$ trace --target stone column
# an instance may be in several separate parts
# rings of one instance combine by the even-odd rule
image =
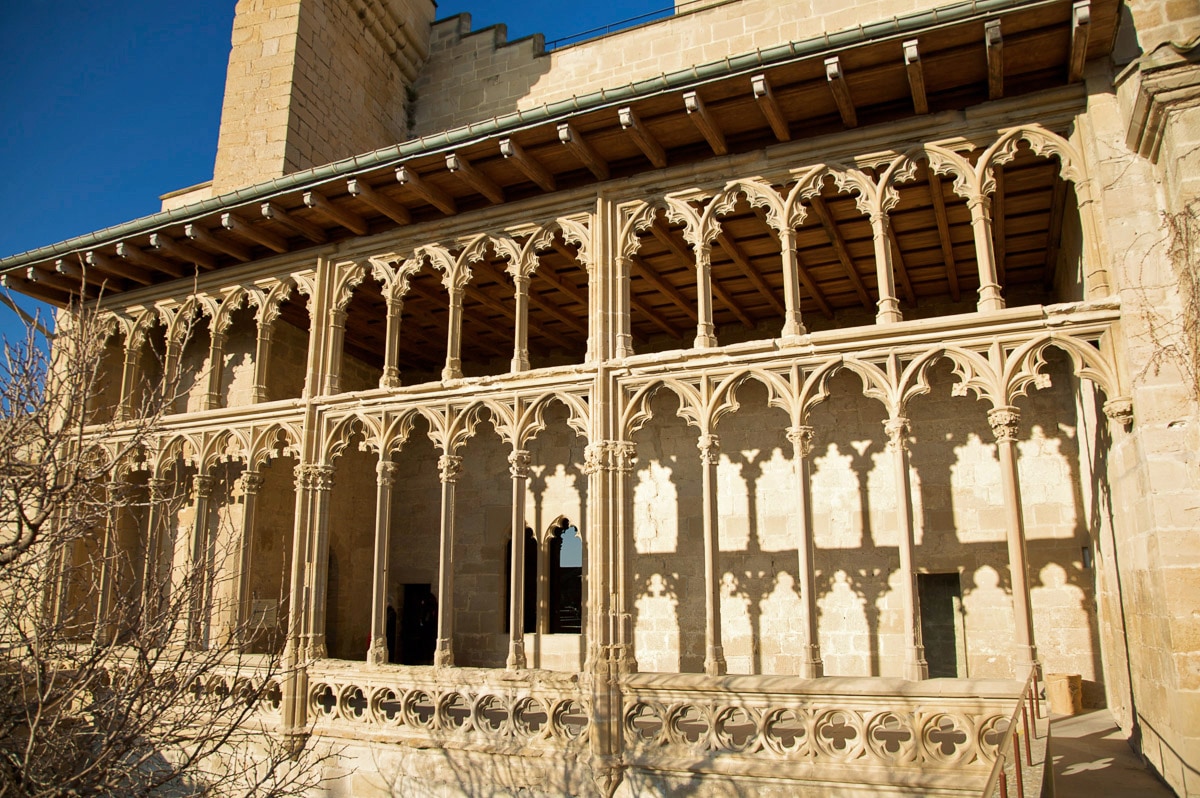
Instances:
[[[224,332],[212,330],[210,325],[209,368],[207,378],[207,389],[203,402],[203,409],[208,410],[221,407],[221,382],[223,367],[223,356],[226,336]]]
[[[255,404],[269,401],[268,379],[274,323],[260,321],[257,328],[254,368],[254,380],[252,400]]]
[[[147,482],[147,495],[148,503],[145,535],[146,547],[142,573],[142,614],[154,619],[161,610],[161,603],[164,593],[162,566],[163,554],[162,549],[163,537],[161,528],[163,517],[163,505],[167,498],[168,481],[152,477]]]
[[[335,308],[330,315],[329,336],[327,340],[328,366],[324,387],[326,395],[334,395],[340,393],[340,374],[344,353],[344,344],[345,322],[347,314],[345,308]]]
[[[968,206],[971,214],[972,226],[980,284],[977,307],[979,311],[991,311],[1004,309],[1005,304],[998,281],[992,232],[991,203],[989,196],[979,194],[968,199]]]
[[[116,538],[118,531],[121,486],[117,481],[105,484],[105,496],[108,503],[103,531],[102,556],[97,588],[97,602],[93,638],[97,644],[104,645],[112,641],[114,622],[111,616],[113,570],[116,564]]]
[[[312,575],[308,590],[309,598],[308,614],[309,624],[306,656],[310,659],[322,659],[327,657],[327,650],[325,641],[326,605],[329,553],[329,498],[334,482],[334,468],[330,465],[310,465],[310,479],[311,509],[310,524],[312,540],[310,552]]]
[[[511,372],[517,373],[529,370],[530,366],[528,348],[528,338],[529,322],[528,318],[530,277],[526,275],[517,275],[512,275],[515,288],[514,354],[511,363]]]
[[[814,534],[811,511],[811,489],[808,458],[811,453],[814,430],[811,426],[799,425],[788,428],[787,438],[793,445],[793,456],[796,467],[796,505],[799,524],[799,537],[797,541],[798,563],[798,581],[805,607],[805,618],[799,675],[803,678],[820,678],[823,674],[823,662],[820,649],[814,572],[815,564]]]
[[[311,517],[311,472],[314,466],[299,462],[294,468],[295,512],[290,580],[287,610],[287,632],[282,660],[283,706],[283,733],[294,738],[307,733],[307,672],[301,661],[305,651],[304,637],[306,628],[305,611],[305,599],[309,569],[309,521]]]
[[[631,329],[631,318],[630,275],[632,263],[630,258],[622,256],[616,259],[616,272],[614,300],[615,332],[616,343],[614,356],[619,359],[632,356],[634,352]]]
[[[895,273],[892,250],[889,235],[890,220],[886,212],[880,211],[871,214],[870,221],[872,227],[879,298],[877,302],[878,310],[876,319],[878,323],[887,323],[903,321],[895,288]]]
[[[141,340],[131,340],[126,343],[123,366],[120,396],[120,408],[118,416],[119,420],[128,420],[133,418],[137,409],[134,405],[134,394],[139,374],[138,361],[141,349]]]
[[[902,416],[894,416],[884,423],[889,442],[888,449],[892,452],[897,500],[898,543],[901,579],[901,591],[905,646],[905,679],[920,680],[928,678],[928,669],[922,641],[920,612],[916,592],[915,571],[913,561],[914,536],[912,515],[910,474],[907,449],[908,419]]]
[[[206,551],[209,539],[209,520],[211,499],[216,480],[207,474],[196,474],[193,479],[194,514],[187,566],[184,577],[188,582],[188,612],[187,635],[189,644],[203,646],[207,643],[207,623],[204,616],[206,587],[209,576],[206,565]]]
[[[996,440],[1004,494],[1007,539],[1015,626],[1015,676],[1023,678],[1028,669],[1038,665],[1028,581],[1026,546],[1016,447],[1020,416],[1018,408],[1003,405],[988,412],[988,419]]]
[[[785,305],[785,318],[780,337],[787,338],[802,336],[807,332],[801,317],[801,303],[799,269],[799,263],[795,245],[796,232],[793,228],[787,227],[779,233],[781,248],[783,282]]]
[[[711,244],[705,241],[702,245],[694,247],[696,259],[697,289],[697,333],[694,342],[694,348],[705,348],[714,347],[718,344],[713,321],[713,301],[711,279]]]
[[[175,402],[179,388],[179,373],[182,350],[182,342],[177,338],[173,336],[167,338],[165,349],[162,394],[162,399],[164,403],[164,412],[169,414],[175,412]]]
[[[450,286],[448,290],[449,296],[449,315],[447,331],[448,336],[447,343],[446,362],[442,372],[442,380],[448,380],[462,378],[461,361],[461,348],[463,301],[464,287]]]
[[[510,669],[522,669],[526,667],[524,640],[524,595],[525,511],[525,496],[530,464],[530,454],[527,450],[515,449],[508,457],[512,479],[512,540],[510,564],[510,592],[509,623],[510,639],[506,667]],[[539,550],[538,564],[540,577],[542,557]],[[541,598],[541,586],[539,577],[539,601]]]
[[[636,444],[630,441],[613,441],[609,467],[614,472],[616,517],[616,552],[614,598],[614,638],[617,649],[615,658],[621,671],[625,673],[637,673],[633,628],[633,618],[630,606],[630,576],[632,569],[629,562],[632,550],[631,539],[633,515],[631,505],[633,492],[630,485],[630,480],[636,455]]]
[[[383,372],[380,378],[379,387],[384,388],[395,388],[401,385],[400,375],[398,364],[401,322],[404,302],[402,298],[388,298],[387,303],[387,311],[384,364]]]
[[[455,486],[462,469],[462,457],[444,454],[438,461],[442,486],[441,509],[437,647],[435,652],[434,665],[440,667],[453,667],[454,604],[453,600],[454,578],[453,548],[454,544],[455,506]]]
[[[367,663],[375,665],[386,664],[389,660],[386,633],[386,606],[389,583],[389,563],[392,490],[397,469],[396,463],[381,459],[377,466],[377,497],[373,580],[371,636],[367,656]]]
[[[705,618],[706,649],[704,663],[705,672],[711,676],[723,675],[726,670],[722,641],[719,561],[717,470],[719,459],[719,440],[716,435],[702,434],[698,441],[703,471],[702,487],[703,495],[703,532],[706,611]]]
[[[234,591],[235,603],[229,618],[229,634],[241,647],[249,644],[251,631],[249,624],[252,618],[252,584],[253,546],[257,501],[265,480],[260,472],[246,469],[239,479],[243,502],[241,535],[238,544],[238,565],[234,573]]]

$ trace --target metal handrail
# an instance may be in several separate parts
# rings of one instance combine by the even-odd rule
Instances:
[[[1036,732],[1036,722],[1040,715],[1040,702],[1036,666],[1031,671],[996,752],[996,759],[980,798],[1010,798],[1006,764],[1011,761],[1014,765],[1015,777],[1015,798],[1024,798],[1024,782],[1020,757],[1018,717],[1020,717],[1024,731],[1026,764],[1032,765],[1031,732]]]

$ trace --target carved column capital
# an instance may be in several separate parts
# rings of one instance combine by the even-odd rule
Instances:
[[[788,428],[786,435],[788,440],[792,443],[796,451],[801,458],[807,458],[812,452],[815,431],[813,427],[806,425],[796,425]]]
[[[593,442],[586,445],[584,453],[584,463],[582,469],[585,474],[590,475],[604,470],[608,441]]]
[[[636,456],[636,444],[630,441],[610,441],[610,447],[612,468],[616,471],[623,474],[627,474],[631,472],[633,467],[633,461]]]
[[[1020,417],[1020,413],[1017,408],[1010,406],[996,407],[988,412],[988,420],[997,442],[1013,442],[1017,440],[1018,436]]]
[[[715,465],[719,462],[720,448],[719,437],[714,434],[705,434],[698,437],[697,448],[699,449],[702,462],[707,465]]]
[[[193,491],[197,498],[209,498],[212,494],[215,484],[215,480],[212,476],[205,474],[197,474],[193,476]]]
[[[249,496],[258,494],[265,482],[264,476],[259,471],[245,471],[239,479],[240,489],[243,494]]]
[[[395,480],[395,475],[398,469],[397,464],[390,461],[381,461],[377,463],[377,486],[391,488]]]
[[[1127,432],[1131,427],[1134,419],[1133,412],[1133,405],[1131,397],[1126,396],[1107,400],[1103,406],[1103,410],[1110,423],[1119,425]]]
[[[893,450],[897,448],[907,449],[907,437],[909,433],[909,418],[902,416],[895,416],[884,422],[885,431],[888,437],[888,448]]]
[[[454,455],[442,455],[438,461],[439,474],[440,478],[443,483],[455,483],[462,472],[462,457]]]
[[[295,486],[298,491],[306,489],[328,490],[332,489],[334,470],[332,466],[307,463],[309,464],[298,464],[295,468]]]
[[[515,479],[524,479],[528,477],[531,463],[531,456],[529,450],[515,449],[508,456],[508,461],[510,465],[510,475]]]

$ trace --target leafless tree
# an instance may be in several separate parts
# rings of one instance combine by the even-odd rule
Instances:
[[[213,541],[173,541],[186,492],[151,484],[143,470],[174,392],[168,380],[142,386],[136,406],[120,412],[103,405],[113,394],[107,381],[122,379],[104,364],[109,330],[99,312],[77,308],[59,315],[59,329],[48,341],[31,324],[24,339],[6,342],[0,369],[0,796],[103,795],[285,795],[303,792],[319,777],[321,762],[298,736],[282,737],[277,721],[284,675],[275,656],[242,654],[242,643],[253,632],[232,608],[219,606]]]

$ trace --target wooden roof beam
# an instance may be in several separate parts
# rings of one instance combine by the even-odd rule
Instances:
[[[220,221],[222,228],[236,234],[244,239],[261,245],[279,254],[285,253],[289,250],[286,241],[280,236],[265,229],[251,224],[235,214],[228,212],[220,215]]]
[[[586,308],[589,302],[587,289],[578,288],[560,276],[547,264],[542,262],[534,273],[534,280],[540,280],[544,281]],[[566,246],[556,245],[555,250],[560,254],[574,261],[575,257]]]
[[[1000,20],[992,20],[985,23],[984,33],[987,61],[988,83],[988,93],[989,99],[993,100],[1002,98],[1004,94],[1004,75],[1003,40]]]
[[[667,322],[652,308],[647,305],[635,296],[630,296],[630,303],[631,309],[643,315],[653,324],[669,336],[673,338],[682,338],[682,333],[673,326]],[[641,336],[637,336],[633,333],[631,324],[631,334],[635,335],[637,339],[645,339]]]
[[[894,228],[889,225],[888,236],[892,251],[893,267],[905,300],[915,307],[918,303],[917,298],[902,254]]]
[[[927,114],[929,110],[926,93],[923,67],[919,52],[919,43],[917,39],[913,39],[903,42],[903,55],[915,113],[920,114]]]
[[[832,320],[834,316],[834,310],[826,298],[802,260],[798,251],[795,255],[799,279],[810,297],[811,297],[826,318]]]
[[[952,241],[950,237],[948,219],[945,208],[943,189],[941,179],[931,168],[928,173],[930,192],[932,197],[945,269],[946,276],[949,286],[952,299],[956,302],[961,300],[961,291],[958,280],[956,263],[954,258]]]
[[[824,60],[825,72],[827,81],[845,127],[852,128],[859,126],[855,108],[838,55]]]
[[[752,92],[760,110],[766,119],[778,141],[783,142],[789,141],[791,137],[789,125],[775,97],[771,86],[765,74],[752,76],[751,81]]]
[[[328,241],[328,237],[323,229],[288,212],[276,203],[270,201],[261,203],[260,210],[264,218],[281,224],[296,233],[305,237],[314,243],[324,243]]]
[[[669,230],[662,221],[660,216],[656,218],[650,229],[653,235],[671,251],[677,259],[686,264],[696,264],[689,248],[681,243]],[[754,321],[740,306],[730,293],[723,288],[716,279],[710,279],[713,295],[741,322],[748,327],[754,327]]]
[[[79,279],[72,279],[59,274],[52,270],[39,266],[28,266],[25,271],[25,278],[28,282],[60,290],[69,294],[79,296],[84,299],[96,298],[100,295],[100,291],[89,285],[86,281]]]
[[[1043,269],[1043,287],[1048,290],[1053,288],[1059,252],[1061,245],[1061,238],[1067,195],[1065,182],[1060,179],[1055,179],[1047,232],[1046,260]]]
[[[667,161],[665,150],[655,137],[644,125],[630,106],[618,109],[618,118],[622,129],[627,131],[634,142],[655,168],[665,168]]]
[[[0,287],[17,291],[55,305],[66,305],[71,303],[71,294],[41,283],[32,283],[15,272],[6,272],[0,276]]]
[[[194,264],[206,270],[214,270],[217,266],[217,260],[213,255],[182,243],[160,233],[155,233],[150,235],[150,247],[161,251],[165,254],[178,260]]]
[[[768,285],[762,275],[753,265],[750,259],[737,243],[723,232],[717,235],[716,242],[728,255],[775,311],[781,315],[786,312],[785,307]]]
[[[217,236],[199,224],[186,224],[185,229],[185,236],[200,245],[223,253],[243,262],[249,262],[252,258],[249,249],[226,238]]]
[[[310,190],[303,194],[303,203],[308,207],[316,210],[328,219],[357,235],[366,235],[369,227],[365,220],[359,215],[347,209],[339,207],[319,192]]]
[[[501,204],[506,200],[503,189],[465,158],[457,153],[446,153],[445,160],[448,170],[457,175],[468,185],[477,192],[485,197],[493,204]]]
[[[1090,0],[1080,0],[1072,5],[1071,51],[1069,59],[1068,82],[1073,83],[1082,79],[1087,57],[1087,52],[1090,29]]]
[[[715,155],[725,155],[728,151],[727,143],[723,131],[695,90],[683,94],[684,104],[688,117],[707,141]]]
[[[428,203],[436,207],[446,215],[453,215],[457,213],[457,207],[453,198],[441,189],[427,182],[413,168],[401,164],[395,171],[397,181],[411,190]]]
[[[697,310],[694,302],[689,302],[678,289],[667,282],[643,259],[637,255],[632,255],[631,262],[634,274],[643,278],[684,312],[694,324],[698,319]]]
[[[100,288],[112,287],[118,290],[125,290],[129,287],[127,282],[119,278],[106,276],[85,268],[80,263],[67,259],[57,259],[55,263],[55,271],[59,274],[76,281],[81,280],[85,281],[90,285]]]
[[[582,324],[575,318],[554,307],[546,300],[533,291],[532,282],[528,291],[528,297],[530,305],[538,308],[570,328],[586,336],[588,332],[586,325]],[[473,268],[477,272],[488,276],[493,280],[502,284],[506,284],[506,275],[490,263],[483,262],[478,264]],[[538,273],[534,271],[534,280]]]
[[[352,178],[347,181],[347,189],[350,194],[358,198],[399,225],[407,225],[412,223],[411,214],[405,206],[373,188],[363,178]]]
[[[588,168],[598,180],[605,181],[609,179],[611,174],[608,164],[570,123],[562,123],[557,126],[559,140],[574,154],[576,158]]]
[[[125,278],[144,286],[153,285],[153,279],[145,270],[98,251],[88,251],[85,255],[85,261],[91,267],[112,275]]]
[[[146,252],[127,242],[123,241],[117,243],[115,249],[117,256],[138,266],[162,272],[176,278],[188,276],[186,269],[179,265],[169,262],[164,259]]]
[[[874,307],[872,300],[849,252],[844,240],[823,199],[819,196],[812,196],[809,202],[832,245],[851,283],[865,308],[871,311]]]
[[[511,160],[524,175],[546,192],[554,192],[557,187],[555,177],[542,164],[524,150],[519,143],[510,138],[500,139],[499,145],[500,151],[505,159]]]
[[[448,301],[446,295],[436,290],[424,286],[417,282],[412,282],[410,286],[410,291],[415,294],[435,303],[440,307],[445,306]],[[512,356],[512,351],[495,345],[482,336],[471,336],[470,341],[471,345],[480,347],[497,357],[508,358]],[[463,320],[490,329],[494,327],[493,321],[468,308],[463,308]]]

